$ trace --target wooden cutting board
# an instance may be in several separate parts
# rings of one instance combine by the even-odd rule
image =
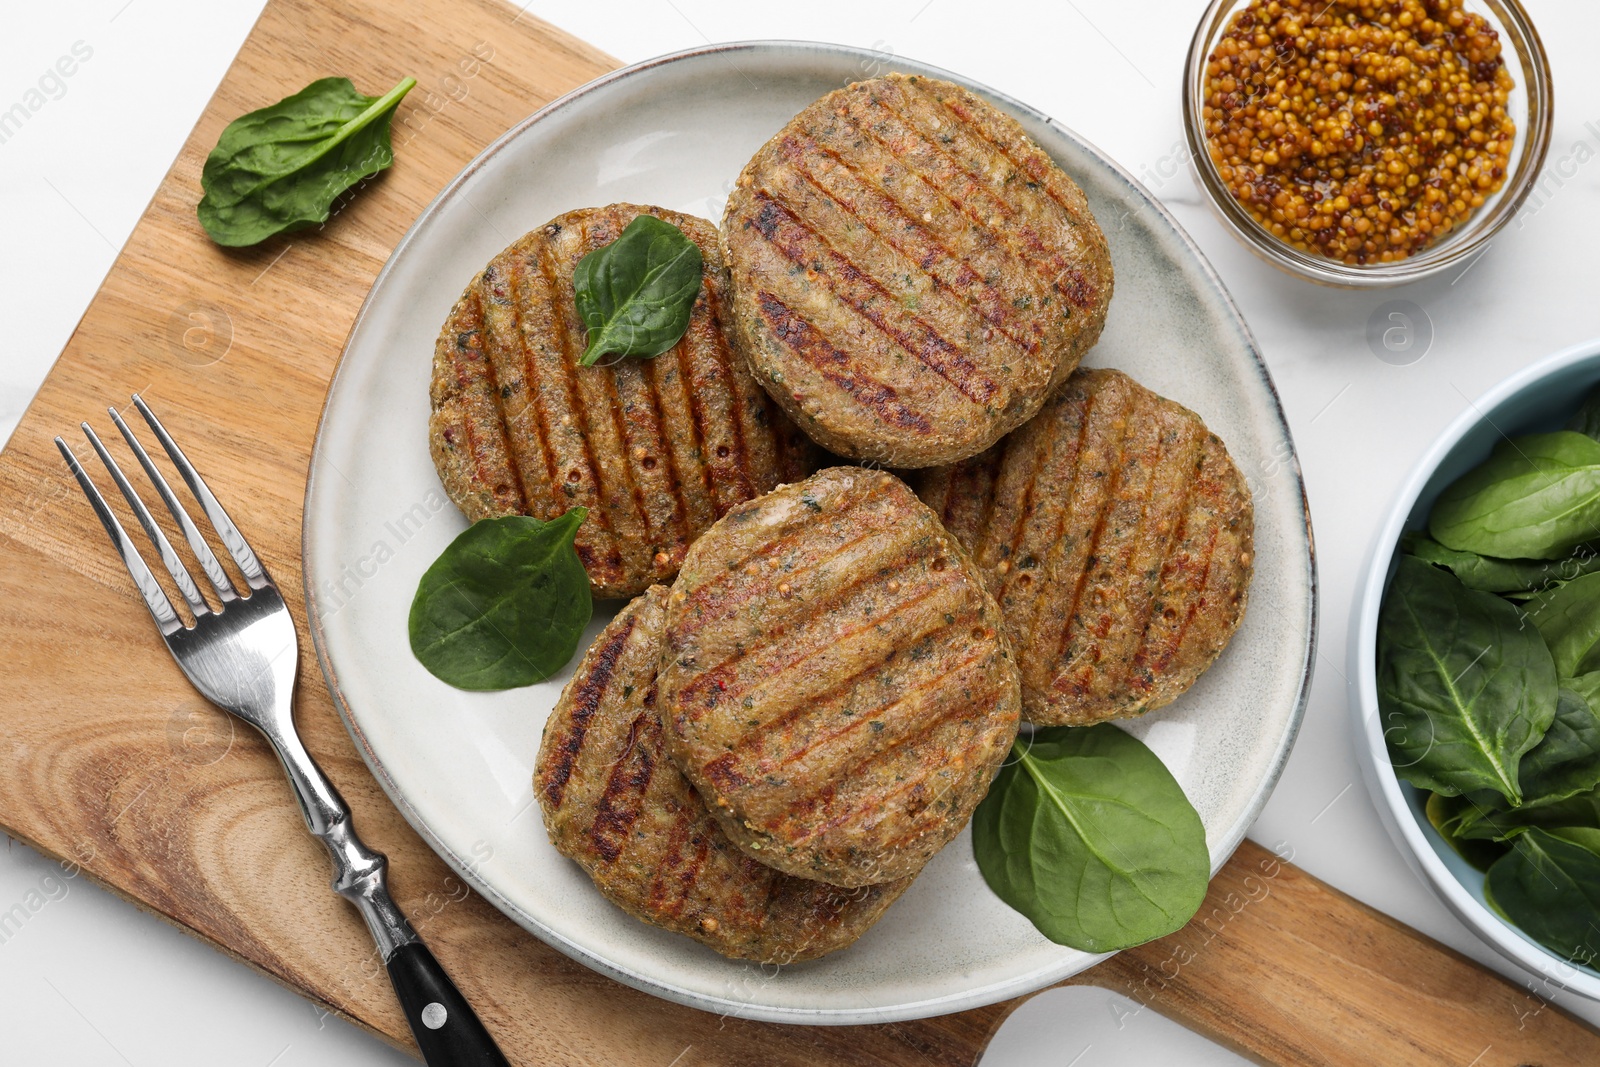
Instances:
[[[298,589],[301,504],[308,458],[325,390],[355,312],[392,247],[434,193],[490,140],[539,106],[616,65],[612,59],[496,0],[271,0],[0,460],[0,647],[7,649],[7,707],[0,719],[0,819],[9,833],[81,869],[106,887],[386,1039],[411,1048],[410,1037],[357,914],[328,890],[328,862],[305,830],[277,765],[261,742],[200,701],[174,667],[50,440],[87,418],[106,429],[105,408],[140,390],[161,412],[288,590]],[[1074,980],[1114,989],[1266,1064],[1365,1063],[1489,1067],[1600,1063],[1600,1036],[1540,999],[1247,843],[1214,882],[1207,903],[1187,930],[1122,955]],[[303,662],[298,716],[308,745],[351,803],[364,838],[391,855],[394,893],[516,1064],[972,1064],[1017,1001],[920,1022],[844,1028],[785,1027],[713,1016],[637,993],[579,966],[522,931],[465,888],[406,825],[367,772],[331,707],[300,618]],[[420,82],[397,113],[395,168],[358,191],[325,228],[229,253],[208,242],[194,218],[201,162],[227,121],[331,73],[348,74],[365,93],[380,93],[408,74]]]

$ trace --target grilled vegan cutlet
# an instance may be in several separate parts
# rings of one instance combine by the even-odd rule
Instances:
[[[918,473],[917,492],[972,554],[1000,602],[1021,670],[1025,716],[1034,724],[1082,724],[1133,716],[1167,705],[1189,688],[1225,647],[1244,616],[1253,558],[1253,512],[1250,492],[1221,440],[1191,411],[1154,393],[1119,371],[1080,369],[1033,420],[978,457],[956,465]]]
[[[546,724],[533,782],[552,842],[558,850],[581,865],[608,900],[645,922],[695,938],[728,957],[786,964],[817,957],[849,945],[871,926],[910,883],[910,879],[849,890],[787,876],[745,855],[726,838],[696,792],[662,751],[660,725],[656,712],[656,676],[668,591],[657,585],[627,605],[591,646]]]
[[[597,597],[629,596],[674,575],[689,544],[729,508],[786,481],[801,479],[817,466],[817,451],[755,384],[731,346],[727,275],[714,228],[705,220],[653,207],[619,204],[564,213],[499,253],[465,291],[442,328],[434,356],[429,435],[433,459],[447,493],[469,520],[519,513],[551,520],[577,504],[591,509],[575,543]],[[609,366],[580,367],[586,332],[574,304],[572,272],[583,255],[612,241],[642,212],[676,225],[702,249],[705,276],[687,332],[672,350],[652,359],[613,358]]]
[[[691,547],[669,600],[658,698],[667,749],[735,845],[785,873],[849,887],[912,876],[965,825],[1012,744],[1019,720],[1019,682],[996,605],[962,549],[898,477],[857,467],[836,467],[738,506]]]
[[[1002,112],[959,86],[927,77],[891,75],[837,89],[800,112],[744,168],[728,201],[722,227],[732,274],[736,325],[756,378],[811,437],[837,454],[906,469],[953,462],[981,451],[1034,414],[1100,335],[1114,283],[1107,243],[1079,187]]]

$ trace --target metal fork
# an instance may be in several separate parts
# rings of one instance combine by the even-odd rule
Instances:
[[[433,1067],[510,1067],[490,1035],[390,896],[386,883],[387,857],[363,844],[353,829],[348,806],[305,749],[293,723],[293,696],[298,667],[298,640],[291,614],[266,568],[191,463],[138,394],[132,400],[187,485],[243,577],[248,590],[237,590],[187,511],[116,409],[107,410],[190,546],[221,606],[213,610],[151,513],[87,421],[81,427],[173,578],[194,619],[186,624],[70,448],[60,436],[54,439],[136,584],[170,653],[202,696],[261,731],[280,759],[310,831],[328,847],[335,871],[332,888],[354,904],[367,923],[426,1063]]]

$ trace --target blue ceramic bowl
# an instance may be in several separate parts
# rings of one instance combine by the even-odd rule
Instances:
[[[1600,972],[1561,960],[1498,916],[1484,901],[1484,876],[1461,859],[1429,823],[1424,811],[1425,793],[1398,779],[1392,767],[1379,714],[1376,685],[1376,638],[1379,609],[1395,567],[1399,540],[1405,531],[1424,528],[1435,499],[1449,484],[1484,460],[1502,437],[1559,429],[1600,380],[1600,342],[1600,337],[1560,352],[1521,371],[1494,387],[1446,429],[1412,470],[1376,536],[1353,607],[1349,657],[1354,688],[1351,709],[1356,720],[1358,756],[1366,783],[1390,834],[1411,865],[1451,911],[1493,948],[1537,977],[1600,1001]]]

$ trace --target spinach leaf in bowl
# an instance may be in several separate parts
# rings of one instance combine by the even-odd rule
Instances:
[[[1171,773],[1143,743],[1108,722],[1086,727],[1049,727],[1020,738],[972,819],[973,853],[987,883],[1002,899],[1025,916],[1050,940],[1089,952],[1107,952],[1137,945],[1183,928],[1204,900],[1211,864],[1202,822]]]
[[[1512,809],[1502,805],[1478,806],[1472,818],[1462,820],[1456,832],[1462,839],[1483,840],[1508,840],[1529,827],[1553,829],[1581,826],[1600,826],[1600,788],[1540,804],[1531,804]],[[1474,794],[1467,798],[1476,801],[1480,795]]]
[[[413,654],[432,674],[451,685],[465,690],[495,690],[531,685],[560,671],[571,659],[593,612],[589,579],[574,547],[574,535],[588,512],[576,506],[549,523],[523,515],[479,520],[456,538],[422,576],[409,615],[409,636]]]
[[[1523,756],[1519,766],[1519,781],[1524,795],[1523,804],[1514,808],[1500,794],[1486,789],[1464,794],[1439,807],[1446,823],[1433,822],[1442,834],[1467,840],[1507,838],[1521,828],[1532,825],[1600,824],[1590,816],[1590,805],[1581,798],[1570,805],[1561,803],[1591,792],[1600,784],[1600,718],[1585,697],[1564,687],[1559,692],[1556,716],[1538,745]],[[1435,809],[1430,799],[1429,815],[1433,819]]]
[[[1523,608],[1551,651],[1558,674],[1561,678],[1574,678],[1600,670],[1600,574],[1589,574],[1532,597],[1524,602]]]
[[[1568,422],[1564,428],[1600,440],[1600,387],[1590,392],[1579,409]]]
[[[1475,821],[1476,805],[1467,795],[1448,797],[1436,793],[1429,794],[1425,806],[1425,813],[1430,823],[1450,847],[1479,872],[1486,872],[1492,864],[1510,849],[1496,839],[1474,839],[1461,836],[1461,829]]]
[[[1586,964],[1593,962],[1600,954],[1600,854],[1600,830],[1588,829],[1547,831],[1532,827],[1517,836],[1511,852],[1491,865],[1484,882],[1485,897],[1492,908],[1534,940],[1564,958]]]
[[[1447,487],[1437,500],[1430,517],[1429,532],[1436,541],[1449,548],[1488,556],[1516,559],[1555,559],[1600,535],[1600,441],[1570,430],[1510,439],[1497,447],[1489,459]]]
[[[1450,571],[1468,588],[1504,594],[1537,592],[1553,585],[1570,581],[1582,575],[1600,571],[1600,553],[1583,546],[1584,550],[1561,560],[1532,560],[1502,559],[1449,548],[1413,530],[1402,539],[1402,550]]]
[[[1378,633],[1378,697],[1385,737],[1397,775],[1417,786],[1447,795],[1489,788],[1520,804],[1518,765],[1522,755],[1538,744],[1556,714],[1557,676],[1550,652],[1534,628],[1525,624],[1517,608],[1500,597],[1467,588],[1450,574],[1414,557],[1402,556],[1381,609]]]
[[[1600,784],[1600,720],[1587,698],[1569,689],[1559,689],[1556,715],[1540,742],[1522,758],[1519,768],[1519,779],[1524,795],[1524,806],[1544,804],[1585,792]]]

